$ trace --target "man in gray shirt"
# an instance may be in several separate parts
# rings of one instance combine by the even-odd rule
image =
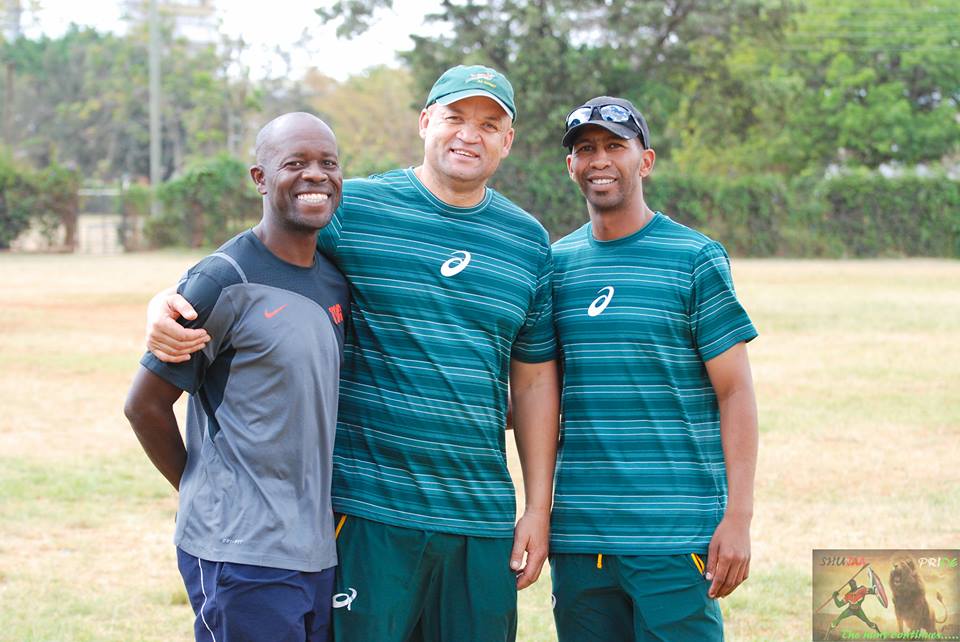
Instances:
[[[179,566],[196,615],[196,640],[328,640],[336,552],[330,489],[339,377],[348,304],[348,286],[339,271],[316,250],[316,232],[329,222],[340,201],[342,180],[334,134],[319,118],[296,112],[279,117],[263,128],[257,138],[257,162],[249,171],[263,198],[263,218],[257,226],[235,237],[188,271],[177,290],[196,308],[198,316],[184,325],[206,328],[213,338],[194,359],[180,363],[163,363],[147,352],[130,391],[124,411],[149,458],[181,495],[175,534]],[[172,407],[184,390],[190,393],[185,446]]]

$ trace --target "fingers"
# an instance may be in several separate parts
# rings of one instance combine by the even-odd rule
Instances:
[[[742,582],[743,576],[743,563],[740,561],[731,566],[731,571],[728,575],[727,581],[718,593],[720,597],[728,597],[737,587]]]
[[[179,294],[168,290],[157,294],[151,301],[147,311],[146,346],[159,360],[170,363],[180,363],[190,359],[190,354],[199,350],[211,339],[205,330],[184,328],[176,320],[182,317],[191,320],[197,318],[197,313],[186,299]]]
[[[191,357],[189,354],[180,356],[173,355],[156,349],[151,349],[150,352],[162,362],[171,363],[179,363],[189,361]]]
[[[740,564],[740,571],[736,581],[730,588],[726,595],[730,594],[744,582],[748,579],[749,575],[750,558],[748,557]]]
[[[199,328],[185,328],[171,318],[162,318],[147,326],[147,335],[148,343],[153,343],[160,347],[168,348],[174,352],[180,352],[203,345],[210,339],[205,329]]]
[[[526,565],[517,580],[517,589],[522,590],[532,585],[539,579],[543,565],[547,558],[548,549],[545,546],[543,547],[532,547],[528,549]]]
[[[167,298],[166,302],[168,307],[179,316],[181,316],[185,319],[192,320],[197,317],[197,313],[188,301],[179,294],[173,294]]]
[[[720,589],[724,586],[727,581],[727,575],[730,570],[729,561],[722,556],[716,556],[720,558],[716,561],[716,567],[712,573],[708,572],[712,579],[711,585],[708,591],[709,597],[714,598],[719,597]]]
[[[741,552],[723,551],[718,556],[717,567],[708,594],[712,598],[721,598],[726,597],[734,591],[747,577],[749,570],[749,555]]]
[[[511,553],[510,562],[510,567],[512,571],[519,572],[523,566],[523,560],[529,538],[527,534],[518,529],[515,533],[513,548]]]
[[[147,327],[146,343],[149,350],[162,361],[176,363],[189,360],[190,354],[204,347],[211,338],[204,329],[191,329],[185,328],[171,318],[167,317],[156,321]]]
[[[711,540],[708,549],[705,577],[708,581],[714,579],[718,558],[718,547],[716,534]]]

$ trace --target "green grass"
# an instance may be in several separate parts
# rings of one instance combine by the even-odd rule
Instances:
[[[722,604],[729,641],[777,641],[810,640],[812,548],[955,548],[960,540],[960,387],[960,262],[926,260],[853,262],[752,260],[733,263],[737,288],[761,335],[749,348],[760,408],[761,426],[751,578]],[[176,641],[192,639],[192,617],[176,567],[172,538],[175,495],[142,453],[121,412],[124,395],[142,349],[143,307],[151,294],[174,281],[198,255],[172,252],[110,257],[0,255],[5,300],[0,322],[0,591],[0,641]],[[539,582],[520,594],[520,641],[554,641],[548,567]]]

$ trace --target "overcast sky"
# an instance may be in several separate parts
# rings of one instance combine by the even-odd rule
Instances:
[[[258,77],[281,70],[283,66],[272,52],[278,45],[291,53],[295,74],[322,59],[324,72],[340,80],[360,72],[368,67],[381,64],[396,65],[396,51],[413,48],[410,33],[436,33],[441,26],[423,27],[423,15],[437,11],[439,0],[394,0],[394,10],[383,13],[377,24],[364,35],[351,41],[336,40],[334,25],[324,25],[313,10],[318,6],[331,3],[327,0],[270,0],[255,2],[232,0],[214,0],[223,31],[232,36],[241,36],[250,45],[246,60],[253,76]],[[23,27],[25,35],[35,36],[42,32],[54,37],[62,34],[71,22],[92,26],[100,30],[123,33],[124,28],[122,0],[37,0],[38,11],[24,14]],[[310,43],[305,50],[295,50],[292,44],[299,40],[306,28],[310,34]],[[31,6],[28,0],[22,5]]]

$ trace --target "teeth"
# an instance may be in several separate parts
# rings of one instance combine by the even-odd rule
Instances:
[[[614,179],[609,179],[605,178],[599,179],[592,179],[589,181],[593,184],[598,185],[604,185],[609,184],[614,182]]]
[[[453,150],[452,149],[453,153],[470,158],[472,158],[476,157],[476,155],[460,150]]]
[[[317,204],[325,202],[328,200],[328,195],[319,193],[309,193],[305,194],[301,194],[297,196],[297,200],[312,204]]]

